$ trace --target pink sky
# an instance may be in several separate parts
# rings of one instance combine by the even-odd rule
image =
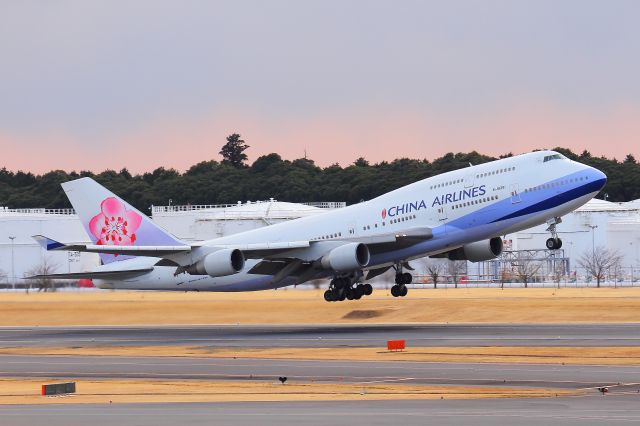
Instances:
[[[411,111],[360,111],[356,114],[319,115],[303,119],[281,121],[251,114],[232,112],[211,114],[198,120],[181,120],[163,119],[147,123],[138,130],[114,136],[105,136],[98,142],[85,140],[62,129],[54,129],[42,134],[0,134],[0,144],[3,148],[3,165],[12,170],[22,170],[40,173],[54,169],[99,171],[126,167],[134,173],[149,171],[159,166],[172,167],[182,171],[202,160],[220,159],[218,152],[228,134],[238,131],[251,147],[247,152],[250,163],[260,155],[276,152],[288,159],[301,158],[306,150],[308,157],[323,167],[336,162],[346,166],[362,155],[372,163],[401,157],[434,159],[448,152],[467,152],[472,150],[495,156],[509,152],[520,153],[539,148],[566,147],[578,153],[587,148],[592,154],[623,159],[628,152],[640,159],[640,111],[633,108],[622,108],[602,114],[558,110],[541,106],[494,114],[462,121]]]
[[[456,2],[350,0],[346,2],[281,0],[271,1],[179,1],[137,0],[133,2],[4,2],[0,16],[0,145],[4,167],[42,173],[53,169],[101,171],[126,167],[133,172],[149,171],[161,166],[183,170],[200,161],[215,159],[228,134],[238,132],[248,141],[250,162],[271,151],[291,160],[306,155],[322,166],[337,162],[346,166],[362,155],[372,163],[402,157],[434,159],[448,152],[478,151],[493,156],[559,146],[620,159],[630,152],[640,159],[640,107],[639,2],[526,2],[495,0]]]

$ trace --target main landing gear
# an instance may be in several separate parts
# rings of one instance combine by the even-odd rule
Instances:
[[[412,283],[412,275],[409,273],[402,273],[400,269],[396,269],[399,271],[395,277],[395,285],[391,289],[391,293],[393,297],[403,297],[407,295],[408,291],[406,285]]]
[[[338,277],[331,280],[329,288],[324,294],[324,299],[328,302],[351,300],[358,300],[364,296],[368,296],[372,294],[373,289],[371,284],[367,284],[357,283],[352,277]]]
[[[552,237],[546,240],[546,248],[550,250],[559,250],[562,246],[562,240],[558,236],[556,229],[556,225],[562,222],[562,219],[559,217],[555,217],[547,221],[548,227],[546,230],[551,233]]]

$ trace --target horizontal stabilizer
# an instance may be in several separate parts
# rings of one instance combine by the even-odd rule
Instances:
[[[172,246],[131,246],[105,245],[78,243],[65,244],[41,235],[36,235],[32,237],[47,251],[72,251],[111,254],[119,255],[148,256],[154,256],[161,257],[165,255],[191,251],[192,247],[188,245]]]
[[[148,268],[144,268],[125,270],[105,271],[89,272],[67,273],[40,275],[25,277],[25,279],[125,279],[141,275],[149,272],[153,270],[153,266]]]
[[[62,249],[64,247],[69,247],[70,245],[65,244],[52,239],[45,236],[39,235],[35,235],[31,237],[41,246],[41,247],[47,251]]]

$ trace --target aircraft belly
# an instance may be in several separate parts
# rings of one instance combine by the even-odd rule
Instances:
[[[215,278],[204,275],[197,275],[181,274],[174,276],[175,267],[156,267],[153,272],[133,279],[125,280],[93,280],[96,287],[107,289],[159,290],[170,291],[210,291],[214,292],[249,291],[265,290],[292,284],[285,281],[275,285],[271,284],[272,276],[241,273],[228,276]]]

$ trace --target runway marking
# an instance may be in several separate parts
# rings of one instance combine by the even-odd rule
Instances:
[[[421,370],[441,369],[458,370],[498,368],[502,371],[536,371],[547,372],[551,370],[557,371],[580,370],[588,369],[594,372],[606,372],[606,370],[616,370],[636,372],[640,372],[640,366],[623,366],[590,364],[582,365],[565,365],[494,363],[458,363],[407,361],[385,361],[357,360],[346,362],[338,360],[320,359],[270,359],[237,357],[237,359],[228,357],[222,358],[213,357],[209,358],[183,356],[185,357],[145,356],[138,357],[122,356],[124,357],[93,355],[82,356],[74,355],[48,355],[0,355],[0,360],[8,364],[40,364],[44,362],[41,358],[47,358],[46,364],[94,365],[99,362],[114,365],[139,365],[140,361],[151,361],[156,366],[197,366],[209,366],[213,365],[228,366],[264,366],[266,362],[271,366],[289,366],[293,363],[300,364],[325,364],[340,368],[360,368],[395,369],[400,367]],[[35,361],[24,358],[39,358]],[[17,359],[5,359],[12,357]]]
[[[196,367],[194,366],[207,367],[215,366],[224,367],[264,367],[267,361],[269,367],[291,367],[292,363],[299,364],[324,364],[329,365],[333,368],[383,369],[395,369],[402,368],[422,371],[435,369],[442,370],[487,370],[487,368],[500,368],[500,372],[539,372],[546,373],[550,371],[568,372],[588,369],[590,374],[609,373],[613,370],[619,370],[619,373],[631,374],[635,373],[640,374],[640,366],[566,365],[562,366],[539,364],[466,363],[456,365],[452,363],[400,361],[396,362],[382,361],[351,361],[347,363],[337,360],[295,360],[238,358],[237,362],[229,358],[173,357],[121,357],[130,361],[119,360],[119,357],[99,356],[33,355],[0,355],[0,360],[8,357],[21,358],[10,360],[4,359],[3,364],[43,364],[42,360],[29,360],[23,358],[47,358],[46,364],[63,365],[81,365],[94,366],[98,363],[113,365],[139,365],[141,361],[151,361],[153,366]],[[171,358],[175,358],[177,362],[170,362]]]
[[[311,375],[294,375],[289,377],[299,380],[345,383],[345,382],[359,384],[408,381],[422,381],[433,384],[462,384],[475,385],[475,382],[487,382],[506,387],[513,387],[511,383],[528,384],[533,385],[538,384],[545,387],[557,387],[557,385],[575,385],[571,388],[580,389],[592,389],[583,382],[566,380],[566,381],[542,379],[511,379],[506,381],[502,378],[470,378],[432,377],[399,377],[395,376],[371,377],[340,375],[319,376]],[[238,374],[191,372],[172,373],[166,372],[159,373],[155,372],[114,372],[108,371],[74,372],[32,371],[26,372],[0,371],[4,377],[39,376],[45,377],[49,375],[85,377],[90,378],[110,377],[115,378],[135,378],[139,377],[156,378],[176,377],[181,378],[195,377],[200,378],[204,377],[215,378],[240,379],[245,380],[249,378],[256,380],[262,380],[266,377],[273,379],[278,373],[268,373],[252,374],[248,373]]]
[[[407,378],[396,378],[379,380],[375,380],[363,381],[357,383],[366,384],[381,383],[398,382],[416,380],[426,380],[423,378],[414,378],[411,377]]]
[[[334,342],[371,342],[380,340],[381,344],[385,342],[385,338],[369,337],[337,338],[338,337],[283,338],[264,336],[248,336],[241,338],[218,338],[214,337],[204,338],[175,338],[168,345],[166,340],[159,337],[147,338],[143,337],[137,338],[109,338],[97,336],[93,337],[63,337],[52,335],[37,339],[0,339],[0,343],[32,343],[48,341],[63,342],[104,342],[109,343],[156,342],[161,343],[165,346],[173,346],[180,342],[247,342],[247,340],[265,342]],[[535,337],[500,337],[490,336],[462,337],[448,336],[444,337],[407,338],[405,339],[414,342],[472,342],[481,341],[485,343],[494,341],[499,342],[542,342],[549,341],[555,344],[565,341],[579,341],[587,343],[595,343],[615,341],[624,342],[640,342],[640,337]],[[605,346],[603,343],[593,346]],[[528,344],[518,346],[534,346]]]

